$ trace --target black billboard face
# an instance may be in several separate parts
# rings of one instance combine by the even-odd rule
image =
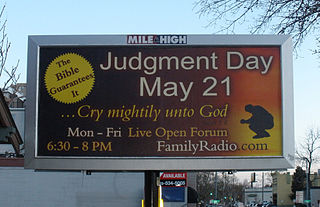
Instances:
[[[282,156],[280,51],[279,47],[222,47],[204,46],[200,47],[166,46],[161,47],[147,46],[85,46],[81,47],[40,47],[38,135],[37,156],[100,157],[176,157],[231,156]],[[258,118],[263,122],[249,123],[250,114],[255,115],[247,110],[246,106],[251,106],[256,110],[260,110]],[[259,126],[264,133],[259,133],[252,126]]]

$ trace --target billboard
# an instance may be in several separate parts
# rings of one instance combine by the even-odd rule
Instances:
[[[194,170],[217,169],[284,169],[292,166],[294,151],[293,125],[291,40],[288,36],[216,35],[101,35],[97,36],[29,36],[28,77],[27,132],[26,168],[53,169],[128,170]]]

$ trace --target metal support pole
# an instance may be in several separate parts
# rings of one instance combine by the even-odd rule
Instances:
[[[264,200],[264,172],[262,172],[262,204]]]
[[[309,182],[309,178],[310,180],[309,176],[308,159],[304,159],[306,160],[306,200],[310,201],[308,200],[310,200],[310,195]],[[307,207],[310,207],[310,203],[308,202],[307,203]]]
[[[155,171],[145,171],[145,197],[144,201],[145,207],[158,207],[158,194],[157,177],[159,176],[159,172]]]
[[[217,172],[215,172],[215,181],[214,185],[215,189],[214,200],[218,200],[218,194],[217,181]]]

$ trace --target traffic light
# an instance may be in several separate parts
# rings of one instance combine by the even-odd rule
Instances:
[[[210,196],[214,195],[212,194],[214,193],[210,192]]]

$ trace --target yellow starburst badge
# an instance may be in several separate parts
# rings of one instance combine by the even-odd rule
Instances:
[[[45,75],[45,83],[47,90],[51,97],[60,102],[68,104],[75,103],[82,100],[89,94],[93,87],[95,79],[93,69],[90,63],[83,57],[77,54],[73,53],[67,53],[57,57],[51,62],[47,68]]]

